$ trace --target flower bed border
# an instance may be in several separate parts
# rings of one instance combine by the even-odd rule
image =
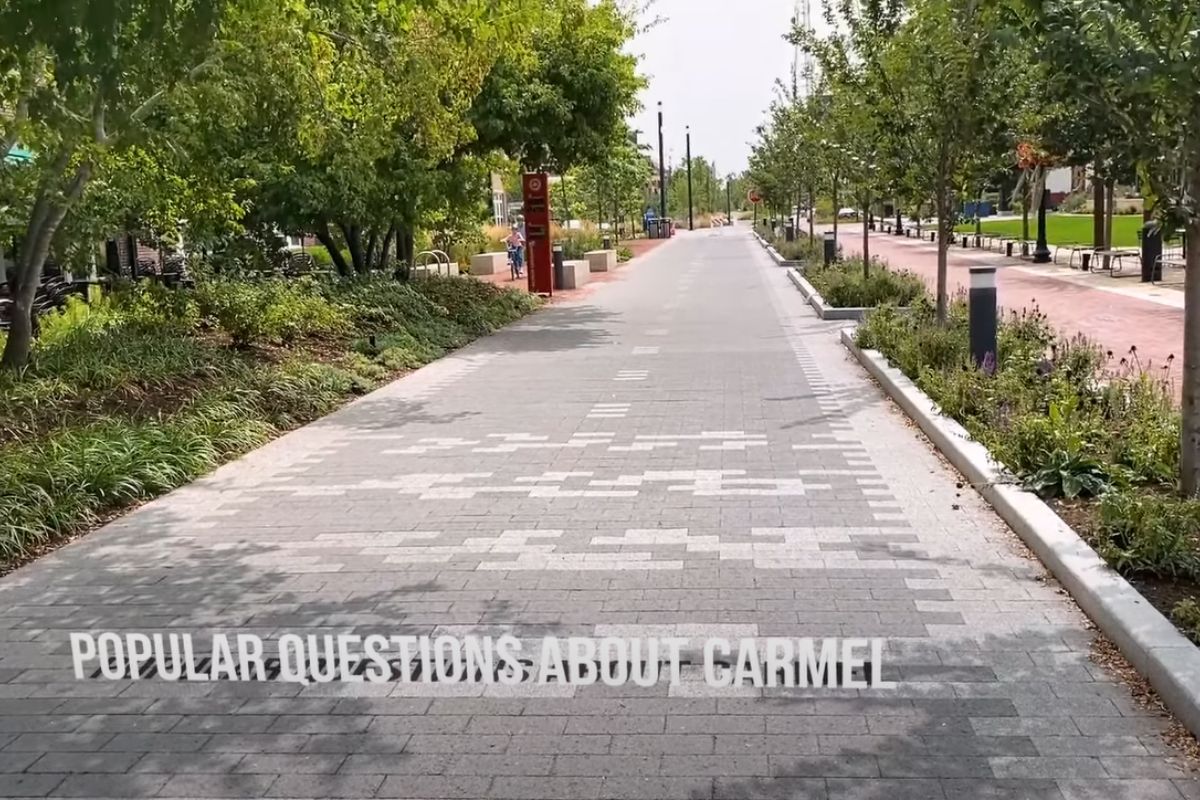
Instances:
[[[756,239],[764,248],[775,264],[780,267],[797,268],[804,266],[802,261],[784,259],[780,253],[766,240],[761,237],[757,232],[752,233]]]
[[[819,317],[824,320],[830,320],[862,322],[875,309],[870,307],[849,307],[841,308],[828,305],[815,287],[805,278],[800,270],[793,268],[788,271],[788,276],[792,283],[796,286],[807,302],[816,312]]]
[[[958,422],[942,415],[936,404],[878,351],[860,349],[855,342],[853,329],[841,330],[842,343],[902,410],[921,428],[939,450],[1020,537],[1028,545],[1085,612],[1151,684],[1169,708],[1192,733],[1200,735],[1200,650],[1184,637],[1154,606],[1110,566],[1038,496],[1008,482],[983,445],[973,440]]]

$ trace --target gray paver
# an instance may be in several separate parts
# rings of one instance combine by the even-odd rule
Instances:
[[[683,235],[583,299],[542,311],[0,579],[0,796],[520,798],[733,798],[1049,800],[1200,797],[1160,737],[1167,723],[1136,705],[1122,684],[1088,659],[1093,636],[1083,617],[991,512],[889,406],[836,342],[839,323],[821,323],[743,230]],[[882,636],[894,690],[710,689],[696,679],[682,686],[490,687],[73,680],[67,638],[70,630],[147,629],[180,632],[463,634],[667,636]]]

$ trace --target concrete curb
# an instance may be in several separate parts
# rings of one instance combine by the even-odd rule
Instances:
[[[1193,734],[1200,734],[1200,650],[1189,641],[1129,583],[1106,564],[1100,556],[1044,502],[1035,495],[1009,483],[983,446],[972,439],[959,423],[942,415],[936,404],[878,352],[861,350],[855,343],[853,328],[841,331],[841,341],[892,398],[1043,562],[1079,605],[1157,691],[1167,706]]]
[[[809,283],[798,269],[790,269],[788,273],[788,277],[804,297],[806,301],[816,312],[821,319],[859,322],[863,321],[872,309],[860,307],[844,308],[836,308],[828,305],[816,289]]]
[[[784,259],[780,253],[769,243],[755,232],[754,237],[767,252],[777,266],[792,268],[801,268],[804,264],[799,261]]]

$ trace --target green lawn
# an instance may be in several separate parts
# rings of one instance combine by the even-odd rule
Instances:
[[[1050,245],[1085,244],[1092,244],[1093,223],[1091,215],[1067,214],[1049,214],[1047,218],[1047,238]],[[1143,222],[1140,215],[1116,215],[1113,220],[1113,245],[1118,248],[1129,248],[1138,246],[1137,232],[1141,229]],[[984,232],[1010,236],[1020,236],[1022,232],[1022,221],[1018,219],[991,221],[985,219],[982,226]],[[976,227],[972,223],[957,227],[958,232],[973,233]],[[1030,238],[1036,238],[1036,218],[1030,217]]]

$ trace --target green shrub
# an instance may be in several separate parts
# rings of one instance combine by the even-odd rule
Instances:
[[[106,295],[95,296],[88,300],[72,294],[62,308],[50,311],[40,317],[38,323],[38,346],[50,348],[63,345],[72,340],[87,338],[122,325],[124,318],[113,299]]]
[[[30,364],[22,373],[0,372],[0,442],[24,438],[67,425],[81,424],[121,407],[136,413],[155,413],[176,398],[185,398],[222,376],[244,372],[245,364],[233,354],[197,338],[154,334],[120,325],[89,336],[76,335],[51,346],[39,341]]]
[[[857,331],[859,345],[879,350],[941,406],[942,411],[962,423],[999,461],[1047,497],[1097,496],[1113,485],[1174,488],[1179,456],[1179,415],[1173,404],[1173,388],[1166,378],[1125,367],[1115,373],[1105,368],[1106,355],[1083,337],[1057,338],[1045,317],[1036,309],[1005,314],[1000,321],[997,360],[990,370],[976,369],[970,357],[966,305],[960,300],[951,304],[946,326],[936,324],[932,302],[921,297],[906,316],[886,307],[872,314]]]
[[[805,271],[805,277],[831,306],[841,308],[864,307],[875,307],[886,304],[907,307],[925,293],[924,282],[911,272],[890,270],[881,264],[873,262],[871,269],[865,273],[862,259],[850,259],[827,266],[809,266]]]
[[[324,270],[329,270],[333,269],[333,259],[328,249],[321,245],[305,247],[303,251],[311,256],[317,269]],[[349,250],[343,249],[341,253],[343,259],[348,265],[352,260]]]
[[[1197,551],[1197,533],[1200,529],[1200,501],[1168,496],[1114,490],[1101,499],[1099,529],[1093,536],[1093,543],[1104,558],[1118,570],[1128,573],[1148,573],[1163,577],[1182,577],[1194,579],[1200,576],[1200,556]]]
[[[622,246],[617,249],[618,262],[623,263],[632,260],[634,256],[633,251],[628,247]]]
[[[1188,598],[1178,602],[1173,608],[1171,614],[1172,619],[1185,635],[1195,643],[1200,644],[1200,604],[1193,598]]]
[[[306,337],[329,335],[347,330],[349,322],[343,310],[333,305],[307,281],[270,280],[258,283],[238,281],[215,281],[202,284],[197,292],[201,313],[210,318],[240,346],[256,344],[287,344]]]
[[[540,301],[528,293],[499,287],[489,283],[468,278],[459,278],[430,277],[413,282],[414,289],[446,311],[452,321],[471,334],[484,334],[518,319],[536,308]]]
[[[556,243],[563,245],[564,260],[582,260],[587,252],[599,250],[603,244],[601,234],[593,229],[572,229],[561,231],[560,238]]]
[[[143,281],[134,286],[114,293],[113,298],[116,305],[132,329],[152,333],[162,336],[181,336],[192,333],[199,324],[200,318],[199,306],[193,292],[180,289],[170,289],[157,282]]]
[[[135,421],[116,419],[63,430],[50,437],[0,449],[4,469],[0,471],[0,560],[19,558],[52,539],[97,523],[106,513],[166,492],[208,471],[226,459],[264,443],[272,431],[247,402],[215,400],[197,404],[171,419]]]
[[[772,244],[781,257],[788,261],[795,261],[810,265],[820,264],[823,259],[823,245],[821,241],[816,239],[811,239],[805,234],[798,234],[793,242],[789,242],[784,238],[775,239]]]

